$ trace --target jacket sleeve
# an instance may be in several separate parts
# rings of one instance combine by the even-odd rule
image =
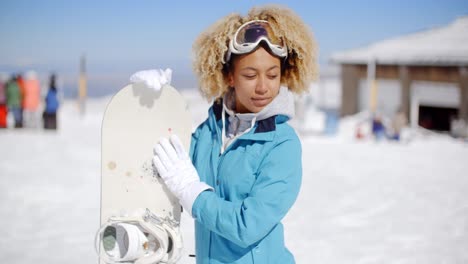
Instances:
[[[193,206],[192,214],[197,221],[208,229],[245,248],[255,244],[268,234],[281,220],[289,210],[295,201],[300,189],[302,174],[302,152],[299,139],[295,138],[281,143],[272,148],[261,163],[258,171],[256,180],[249,196],[241,202],[232,202],[222,199],[214,192],[206,191],[198,196]]]

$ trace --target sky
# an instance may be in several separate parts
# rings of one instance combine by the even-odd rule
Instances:
[[[191,69],[191,47],[193,42],[200,33],[217,20],[231,13],[246,14],[251,7],[271,3],[284,5],[292,9],[310,26],[319,45],[319,62],[322,68],[328,67],[330,55],[334,52],[361,47],[380,40],[448,24],[459,17],[468,15],[468,1],[457,0],[437,1],[428,0],[360,1],[297,1],[293,0],[272,2],[268,1],[155,1],[136,0],[132,1],[61,1],[46,0],[42,1],[2,0],[0,6],[2,13],[0,17],[0,71],[10,73],[34,70],[43,75],[53,72],[57,73],[67,94],[74,96],[78,81],[80,56],[86,55],[89,95],[103,95],[117,90],[128,82],[128,77],[136,71],[154,68],[173,68],[173,84],[180,88],[196,88],[196,81]]]

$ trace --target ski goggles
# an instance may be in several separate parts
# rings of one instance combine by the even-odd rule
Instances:
[[[247,22],[240,26],[229,43],[229,48],[225,58],[225,62],[229,62],[232,54],[246,54],[251,52],[256,49],[260,42],[264,41],[268,46],[272,53],[277,56],[283,58],[287,57],[287,48],[284,42],[281,38],[276,37],[273,33],[271,26],[266,20],[254,20]]]

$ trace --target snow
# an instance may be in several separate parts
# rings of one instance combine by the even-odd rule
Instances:
[[[409,131],[403,143],[363,141],[353,139],[354,128],[366,116],[363,114],[341,120],[338,134],[334,137],[319,136],[315,133],[301,135],[303,146],[303,183],[298,200],[284,220],[286,243],[295,256],[298,263],[468,263],[468,144],[446,136],[423,131]],[[0,174],[3,179],[0,184],[2,238],[0,248],[3,263],[98,263],[94,247],[94,236],[99,226],[100,172],[100,126],[103,112],[110,97],[88,100],[86,115],[81,116],[76,102],[66,101],[60,113],[58,132],[46,132],[41,129],[0,130]],[[194,91],[183,91],[194,116],[194,127],[206,117],[208,104]],[[180,263],[195,263],[187,254],[194,254],[193,227],[192,220],[185,212],[181,221],[186,247]],[[315,122],[316,115],[305,116],[309,125]]]
[[[374,59],[380,64],[402,64],[425,65],[455,65],[466,65],[468,62],[468,36],[468,16],[464,16],[459,18],[448,25],[430,29],[377,42],[365,47],[346,51],[338,52],[332,55],[332,61],[343,63],[351,63],[366,64]]]

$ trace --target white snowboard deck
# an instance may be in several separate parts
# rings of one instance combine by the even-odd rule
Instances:
[[[159,91],[148,88],[142,84],[132,84],[121,89],[112,99],[108,105],[103,119],[102,130],[101,189],[101,226],[112,216],[121,216],[125,214],[130,214],[137,209],[148,209],[159,217],[169,217],[180,222],[181,212],[181,207],[176,199],[164,185],[152,163],[154,145],[158,142],[161,137],[168,137],[174,133],[178,135],[188,151],[190,145],[191,133],[191,117],[184,99],[173,87],[166,85]]]

